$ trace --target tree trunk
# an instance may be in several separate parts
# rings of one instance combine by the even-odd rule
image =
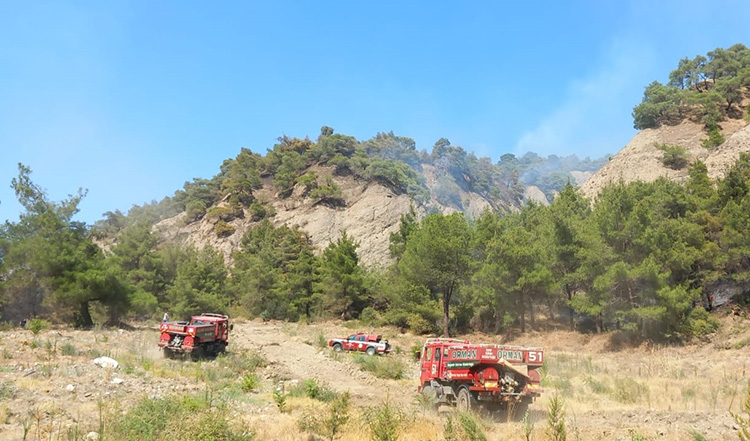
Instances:
[[[530,322],[532,329],[536,328],[533,300],[530,295],[528,298],[528,305]]]
[[[449,337],[449,303],[448,296],[444,294],[443,299],[443,334],[445,338]]]
[[[596,331],[598,335],[599,334],[603,331],[602,330],[601,313],[597,313],[595,316]]]
[[[569,323],[570,329],[571,331],[575,330],[574,314],[574,310],[573,309],[570,305],[570,301],[572,301],[573,293],[572,289],[567,285],[566,284],[565,289],[566,295],[568,300],[568,304],[567,307],[569,311]]]
[[[86,328],[90,328],[93,327],[93,321],[90,314],[89,307],[89,301],[85,301],[80,304],[80,310],[79,310],[81,317],[81,325]]]
[[[520,316],[521,332],[524,333],[526,332],[525,313],[525,298],[524,294],[521,294],[520,303]]]

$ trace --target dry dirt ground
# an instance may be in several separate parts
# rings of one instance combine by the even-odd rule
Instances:
[[[547,364],[544,380],[547,386],[543,397],[531,407],[532,440],[549,440],[545,432],[548,401],[556,392],[564,399],[569,440],[695,440],[701,435],[707,440],[737,440],[736,425],[729,411],[739,412],[747,391],[750,362],[750,320],[721,311],[722,329],[708,338],[684,346],[620,345],[612,335],[594,336],[559,330],[514,337],[467,335],[472,341],[497,342],[544,347]],[[128,329],[101,329],[82,331],[61,328],[40,331],[36,336],[30,330],[12,329],[0,333],[0,441],[25,439],[62,440],[65,429],[77,425],[84,433],[97,430],[101,413],[126,410],[145,397],[167,397],[175,394],[206,393],[216,381],[218,371],[230,370],[232,365],[219,359],[196,362],[164,359],[157,347],[158,331],[154,323]],[[422,337],[399,333],[394,329],[375,329],[390,339],[398,350],[387,356],[401,359],[406,367],[404,380],[384,380],[360,370],[351,354],[335,354],[320,344],[327,337],[349,335],[354,329],[335,323],[313,325],[252,321],[235,321],[228,357],[260,353],[268,363],[257,371],[261,382],[257,390],[230,396],[227,391],[210,391],[216,394],[225,393],[232,401],[233,418],[239,418],[255,431],[259,440],[307,440],[309,435],[299,432],[296,422],[308,403],[303,400],[291,401],[287,414],[278,412],[271,391],[281,383],[287,388],[310,377],[339,392],[350,391],[356,414],[368,406],[377,406],[387,399],[407,415],[400,438],[404,440],[443,440],[444,417],[418,407],[414,400],[418,383],[418,365],[410,358],[411,348],[423,342]],[[489,440],[523,439],[521,423],[495,421],[483,417],[481,423]],[[369,439],[363,423],[355,417],[340,440]],[[100,368],[92,360],[103,355],[116,359],[121,365],[116,369]]]

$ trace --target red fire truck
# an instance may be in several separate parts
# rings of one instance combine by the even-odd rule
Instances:
[[[215,355],[225,351],[228,344],[228,334],[232,326],[227,315],[211,313],[204,313],[192,317],[190,321],[164,322],[160,324],[161,335],[158,344],[164,351],[166,357],[176,354],[189,354],[195,357],[206,355]]]
[[[539,371],[544,361],[544,354],[542,348],[536,348],[491,344],[473,344],[466,340],[443,338],[431,338],[426,341],[420,354],[421,370],[419,391],[434,398],[437,404],[447,404],[456,406],[465,411],[481,407],[493,411],[506,411],[514,415],[523,415],[530,404],[542,394],[541,379]]]

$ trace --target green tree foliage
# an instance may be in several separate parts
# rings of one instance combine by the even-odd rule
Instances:
[[[679,61],[677,68],[670,73],[667,86],[654,82],[646,88],[642,102],[634,108],[633,115],[635,129],[655,128],[663,124],[678,122],[684,118],[697,116],[705,125],[709,133],[709,142],[712,146],[720,144],[717,122],[724,118],[724,114],[737,114],[732,108],[741,103],[743,96],[743,88],[750,85],[750,50],[742,44],[737,44],[727,49],[718,48],[703,55],[699,55],[692,59],[684,58]],[[723,109],[719,109],[718,105],[722,105]]]
[[[472,231],[465,218],[462,214],[456,213],[448,216],[437,214],[426,217],[417,230],[413,232],[406,244],[406,249],[402,258],[399,262],[399,269],[404,276],[414,284],[425,286],[434,294],[439,295],[443,306],[443,332],[445,336],[449,336],[450,310],[451,301],[470,272]]]
[[[331,242],[321,255],[320,272],[320,280],[316,287],[323,309],[333,315],[345,318],[357,317],[367,305],[369,298],[365,272],[359,264],[359,258],[356,249],[359,245],[349,236],[344,231],[341,237],[335,242]]]
[[[662,151],[663,155],[661,159],[662,164],[674,170],[680,170],[688,165],[688,155],[686,150],[684,147],[677,145],[657,144],[656,148]]]
[[[45,191],[31,181],[31,169],[19,163],[19,176],[12,180],[12,186],[20,203],[26,209],[17,223],[6,223],[0,232],[0,243],[6,288],[3,294],[4,308],[24,317],[39,312],[53,314],[61,320],[72,321],[81,326],[91,326],[93,322],[90,311],[90,303],[100,301],[108,310],[111,320],[117,320],[128,305],[128,289],[105,263],[103,253],[93,242],[84,224],[72,220],[85,193],[80,190],[77,195],[58,203],[49,201]]]
[[[108,264],[115,268],[121,279],[128,282],[131,286],[130,301],[133,312],[140,315],[156,312],[158,303],[165,301],[166,284],[164,278],[163,263],[161,257],[155,250],[157,239],[152,233],[149,225],[144,222],[139,222],[123,229],[118,236],[116,245],[112,249],[112,254],[108,260]]]
[[[308,242],[307,236],[298,229],[294,229],[284,226],[275,229],[269,220],[262,220],[259,225],[249,230],[243,238],[241,250],[234,254],[235,266],[229,286],[233,298],[237,299],[249,314],[267,319],[297,320],[300,315],[310,317],[314,312],[314,294],[313,285],[317,278],[318,263]]]
[[[200,250],[189,248],[185,249],[179,264],[173,284],[168,287],[166,295],[168,303],[165,308],[171,311],[172,318],[187,318],[192,315],[204,312],[225,312],[229,304],[226,291],[227,271],[222,255],[208,246]]]

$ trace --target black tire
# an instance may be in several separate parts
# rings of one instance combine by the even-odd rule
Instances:
[[[528,410],[530,402],[524,400],[519,402],[513,403],[509,403],[508,406],[509,420],[517,421],[521,421]]]
[[[343,349],[341,344],[339,343],[335,343],[333,346],[333,350],[336,352],[341,352],[342,350]]]
[[[475,406],[475,401],[467,387],[461,387],[458,391],[456,402],[456,406],[458,410],[464,412],[468,412],[472,410]]]
[[[375,348],[376,347],[370,346],[365,351],[367,355],[372,356],[376,354],[377,352]]]

